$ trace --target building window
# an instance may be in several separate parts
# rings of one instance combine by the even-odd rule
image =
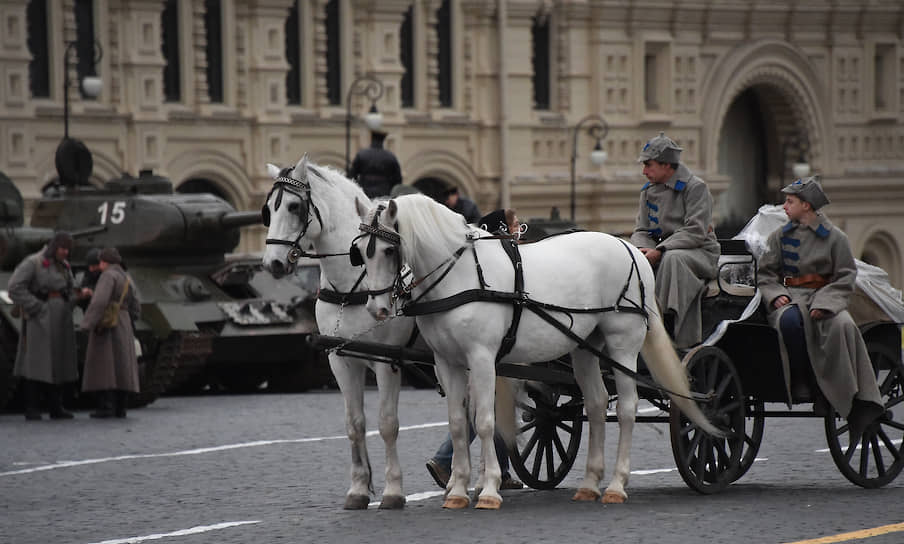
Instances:
[[[532,59],[533,73],[532,80],[533,86],[534,110],[550,110],[550,26],[548,16],[538,15],[533,18],[532,33]]]
[[[167,0],[161,16],[161,50],[165,63],[163,71],[164,96],[166,102],[177,102],[181,100],[181,79],[180,64],[178,0]]]
[[[645,108],[647,113],[667,113],[668,98],[670,91],[670,79],[669,72],[671,65],[669,61],[669,43],[663,43],[647,42],[645,45],[643,73],[644,79],[643,83]]]
[[[76,0],[74,8],[76,27],[76,48],[77,58],[76,67],[77,81],[81,81],[87,76],[97,76],[95,61],[95,42],[93,0]],[[86,95],[79,84],[82,99],[94,99]]]
[[[300,105],[302,93],[301,82],[301,65],[299,4],[297,0],[291,6],[288,17],[285,24],[285,52],[287,61],[289,65],[289,69],[286,75],[286,97],[288,105]]]
[[[326,15],[325,24],[327,47],[326,57],[327,65],[326,80],[328,101],[330,105],[342,105],[341,72],[341,42],[339,0],[330,0],[326,5]]]
[[[49,77],[49,65],[47,0],[30,0],[27,7],[27,45],[32,58],[29,64],[29,84],[32,97],[39,98],[49,98],[50,94]]]
[[[413,20],[414,16],[414,6],[410,5],[405,15],[400,30],[400,61],[405,71],[401,79],[401,105],[408,108],[413,107],[415,100],[414,69],[415,69]]]
[[[895,44],[875,44],[874,67],[874,111],[879,112],[890,111],[892,108],[892,103],[895,90],[894,82],[896,79],[893,74],[895,66]]]
[[[205,14],[204,19],[205,25],[207,66],[206,71],[209,99],[211,103],[223,103],[224,99],[223,78],[222,27],[221,0],[205,0]]]
[[[436,29],[438,41],[437,61],[439,70],[437,76],[440,107],[452,107],[452,38],[451,0],[444,0],[436,13],[437,17]]]

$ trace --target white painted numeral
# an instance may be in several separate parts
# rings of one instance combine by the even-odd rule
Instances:
[[[109,206],[109,202],[105,202],[99,206],[97,210],[100,215],[100,224],[102,225],[106,224],[108,217],[108,210],[110,211],[109,216],[110,223],[115,224],[119,224],[123,222],[125,218],[125,211],[126,201],[117,201],[113,203],[112,210]]]

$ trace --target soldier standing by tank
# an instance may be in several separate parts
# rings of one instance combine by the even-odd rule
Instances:
[[[361,150],[357,153],[347,174],[349,178],[355,180],[362,188],[367,196],[371,199],[382,196],[388,196],[394,186],[402,183],[402,177],[400,165],[396,156],[390,151],[382,147],[387,133],[379,131],[372,131],[372,141],[370,147]]]
[[[67,232],[57,232],[45,248],[25,258],[15,269],[8,283],[8,292],[11,299],[20,309],[22,316],[22,330],[13,374],[22,378],[26,420],[41,420],[41,390],[45,392],[48,411],[52,419],[71,419],[74,415],[64,409],[62,403],[62,385],[78,380],[76,341],[72,313],[75,295],[74,280],[67,257],[73,245],[73,237]]]
[[[702,323],[700,305],[706,281],[716,277],[720,247],[712,228],[713,199],[705,183],[680,162],[681,147],[661,133],[644,145],[638,159],[643,165],[643,174],[648,180],[641,190],[638,213],[631,241],[647,258],[654,269],[656,278],[656,297],[663,315],[663,320],[676,345],[681,348],[692,346],[702,340]]]
[[[128,392],[139,392],[138,366],[136,357],[132,321],[140,318],[140,301],[132,279],[121,266],[121,256],[115,248],[104,248],[99,255],[101,274],[80,327],[89,333],[82,391],[97,391],[97,410],[89,415],[95,418],[126,417]],[[121,301],[116,324],[108,329],[101,326],[106,308]]]
[[[84,258],[85,263],[89,267],[84,273],[79,285],[82,294],[77,303],[83,310],[86,310],[101,273],[99,256],[101,248],[92,248],[86,254]]]

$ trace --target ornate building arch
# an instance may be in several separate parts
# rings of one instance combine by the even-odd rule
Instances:
[[[178,179],[171,179],[174,187],[178,187],[183,182],[192,179],[203,178],[217,185],[221,191],[236,209],[248,209],[254,207],[250,190],[251,184],[246,173],[240,164],[224,154],[208,149],[191,149],[170,159],[166,166],[166,172],[176,172],[180,175]]]
[[[466,159],[455,154],[447,151],[433,149],[420,151],[403,163],[403,173],[406,185],[425,177],[436,177],[447,181],[458,187],[460,192],[474,199],[479,198],[479,185],[477,177]]]
[[[860,253],[860,259],[867,263],[884,269],[888,274],[890,282],[894,285],[901,285],[902,279],[902,272],[901,268],[902,256],[900,245],[893,235],[880,228],[873,228],[865,233]]]
[[[758,89],[765,106],[771,113],[769,157],[780,156],[782,142],[795,133],[804,133],[809,140],[810,152],[809,159],[814,168],[825,167],[822,159],[826,154],[828,98],[823,90],[826,83],[802,51],[783,41],[765,39],[738,46],[717,63],[704,80],[701,95],[713,100],[712,107],[704,109],[702,141],[703,159],[707,171],[714,171],[718,163],[719,143],[723,123],[729,108],[739,95],[749,89]]]

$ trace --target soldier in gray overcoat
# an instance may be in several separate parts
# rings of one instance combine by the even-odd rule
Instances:
[[[40,398],[42,388],[45,392],[50,417],[54,419],[69,419],[74,416],[62,407],[62,384],[78,380],[76,341],[72,314],[75,296],[73,276],[67,259],[74,240],[68,233],[58,232],[42,250],[25,258],[14,270],[7,287],[10,299],[19,307],[22,314],[22,329],[13,374],[22,378],[26,408],[25,417],[29,420],[41,420]]]
[[[787,195],[784,206],[789,222],[769,236],[765,251],[758,264],[758,284],[770,323],[779,330],[787,387],[789,376],[788,351],[791,327],[802,325],[808,357],[821,392],[838,413],[848,418],[853,438],[858,438],[866,426],[885,411],[867,350],[858,328],[846,309],[854,289],[857,270],[848,239],[819,209],[829,202],[817,178],[798,179],[781,191]]]
[[[98,409],[90,415],[96,418],[126,417],[128,392],[139,392],[138,364],[135,349],[132,321],[140,318],[140,300],[134,283],[122,267],[120,253],[114,248],[104,248],[99,255],[101,272],[90,303],[79,327],[89,333],[82,390],[86,392],[97,392]],[[102,328],[98,326],[108,305],[119,301],[126,289],[116,326],[112,328]]]
[[[664,321],[677,347],[689,347],[702,341],[702,323],[700,306],[707,281],[716,277],[720,247],[712,228],[713,199],[705,182],[690,171],[680,160],[681,147],[661,133],[644,145],[638,159],[644,165],[643,174],[649,180],[640,191],[639,208],[631,241],[647,258],[654,269],[656,278],[656,298],[662,312]]]

